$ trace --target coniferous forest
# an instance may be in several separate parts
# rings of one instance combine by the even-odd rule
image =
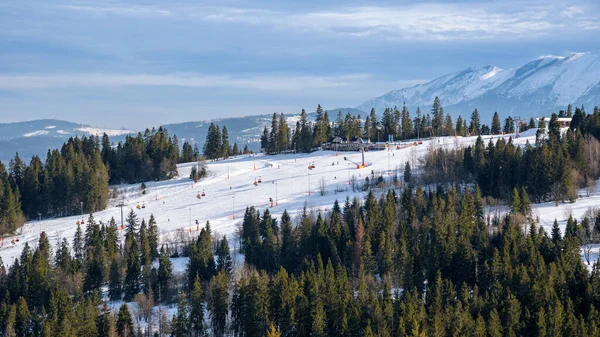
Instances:
[[[127,136],[124,142],[119,142],[115,147],[105,133],[101,139],[97,137],[70,138],[60,149],[49,150],[45,160],[35,156],[27,163],[17,155],[10,161],[8,169],[0,162],[0,233],[10,232],[22,225],[27,218],[32,219],[56,217],[95,212],[106,208],[109,198],[109,184],[136,183],[147,181],[168,179],[177,175],[176,163],[181,159],[177,136],[170,137],[166,129],[160,128],[156,130],[146,130],[144,134],[138,133],[137,137]],[[186,141],[184,149],[191,148]],[[198,156],[188,158],[195,160]],[[188,154],[182,151],[181,155]]]
[[[524,123],[518,128],[540,127],[535,142],[522,149],[502,140],[485,145],[480,137],[472,147],[444,151],[433,147],[417,165],[406,164],[403,184],[367,189],[366,197],[336,201],[327,212],[306,208],[297,216],[273,217],[268,210],[247,207],[234,235],[220,236],[207,222],[197,236],[161,242],[156,218],[139,219],[132,209],[127,216],[126,228],[120,229],[113,218],[107,223],[96,222],[92,214],[76,231],[73,241],[63,240],[53,247],[43,231],[35,248],[27,245],[11,266],[0,266],[0,330],[3,336],[218,336],[255,337],[298,336],[600,336],[600,271],[597,266],[588,271],[589,259],[581,260],[580,249],[600,239],[600,212],[594,210],[581,219],[569,219],[563,234],[556,221],[550,233],[543,230],[532,216],[530,203],[544,201],[567,202],[577,197],[578,189],[596,181],[599,175],[600,110],[588,114],[578,107],[573,114],[570,108],[546,121]],[[175,164],[185,156],[197,160],[200,154],[187,143],[180,155],[175,138],[162,129],[130,138],[113,148],[108,137],[71,139],[60,150],[50,151],[45,164],[34,157],[28,166],[15,157],[8,170],[0,166],[2,224],[37,215],[77,214],[83,206],[88,213],[106,206],[109,182],[132,182],[168,178],[176,173]],[[469,123],[461,118],[454,125],[437,99],[430,113],[411,120],[408,110],[389,109],[380,119],[368,115],[368,121],[348,115],[330,124],[328,113],[318,109],[316,122],[309,123],[304,111],[294,130],[288,129],[284,115],[274,113],[271,129],[265,128],[262,147],[267,152],[310,151],[334,137],[412,138],[439,135],[514,133],[514,122],[495,116],[490,127],[481,124],[476,109]],[[210,144],[203,149],[206,157],[213,160],[235,153],[220,128],[213,125]],[[49,186],[47,199],[30,202],[28,189],[35,176],[38,188]],[[511,211],[492,217],[485,209],[494,198],[505,200]],[[187,257],[184,275],[175,274],[172,258]],[[561,134],[558,115],[573,116],[570,128]],[[56,200],[52,194],[59,182],[69,191]],[[243,254],[244,266],[238,265],[237,253]]]

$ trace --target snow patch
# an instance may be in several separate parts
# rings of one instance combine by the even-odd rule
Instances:
[[[56,128],[56,126],[46,126],[45,129],[52,129]]]
[[[77,128],[76,131],[79,131],[87,133],[96,136],[100,136],[104,134],[105,133],[109,136],[117,136],[135,133],[135,131],[122,129],[106,129],[100,128],[84,127],[80,127],[82,128]]]
[[[481,80],[485,80],[493,77],[500,72],[504,70],[498,67],[494,66],[492,70],[488,73],[481,76],[480,77]]]
[[[29,132],[31,133],[26,133],[22,136],[27,137],[41,136],[49,134],[49,131],[43,130],[37,130],[39,131]]]
[[[57,130],[56,129],[56,133],[63,135],[67,135],[71,133],[64,130],[59,130],[61,129]]]

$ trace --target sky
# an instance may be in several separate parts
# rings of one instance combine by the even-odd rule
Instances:
[[[495,65],[505,69],[521,65],[542,55],[567,55],[573,52],[595,51],[600,44],[600,21],[594,16],[600,9],[598,0],[566,1],[549,0],[533,1],[366,1],[316,0],[294,1],[165,1],[5,0],[0,3],[0,123],[46,118],[62,119],[96,126],[139,129],[169,123],[278,112],[299,113],[302,108],[314,111],[318,103],[327,108],[354,107],[371,98],[472,66]]]

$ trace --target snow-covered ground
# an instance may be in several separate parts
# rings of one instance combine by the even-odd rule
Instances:
[[[76,129],[76,131],[92,134],[90,135],[101,136],[105,133],[109,136],[116,136],[130,134],[135,134],[136,132],[131,130],[119,129],[106,129],[102,128],[86,127],[81,127]]]
[[[123,211],[125,218],[130,209],[134,209],[140,219],[147,219],[154,214],[161,232],[161,239],[166,240],[182,232],[194,235],[209,220],[214,233],[225,234],[233,233],[247,206],[254,206],[262,211],[270,206],[269,198],[273,198],[274,204],[269,210],[277,218],[287,209],[293,216],[300,213],[305,204],[311,209],[322,210],[330,208],[336,199],[342,202],[346,197],[363,196],[363,192],[353,192],[349,182],[354,177],[361,183],[373,172],[389,177],[395,174],[401,175],[406,161],[413,162],[425,153],[430,146],[441,146],[450,147],[474,144],[476,137],[443,137],[423,141],[422,145],[399,149],[393,148],[389,151],[373,151],[365,153],[365,159],[370,165],[362,170],[344,159],[344,155],[353,162],[361,162],[361,154],[357,152],[343,152],[319,151],[309,154],[290,154],[271,156],[244,156],[207,163],[208,176],[195,184],[189,179],[192,163],[178,165],[180,177],[167,181],[146,183],[146,194],[142,195],[139,184],[118,186],[119,198],[110,201],[108,209],[94,214],[95,219],[108,222],[112,216],[120,223],[121,209],[115,205],[124,201]],[[5,265],[10,265],[19,255],[25,243],[35,247],[40,231],[46,231],[53,246],[64,237],[71,242],[81,215],[62,218],[28,222],[18,232],[17,237],[5,237],[0,253]],[[550,227],[556,217],[563,225],[568,217],[567,210],[578,218],[591,206],[600,204],[600,192],[596,191],[591,198],[580,198],[574,203],[554,207],[551,203],[535,205],[534,210],[545,227]],[[522,133],[515,143],[523,146],[527,140],[534,144],[535,129]],[[325,187],[325,196],[319,194],[321,181]],[[316,164],[313,170],[307,169],[310,163]],[[496,139],[500,136],[486,136],[486,143],[489,138]],[[197,198],[204,190],[206,197]],[[83,218],[86,222],[89,214],[84,214]],[[252,184],[260,179],[263,183]]]

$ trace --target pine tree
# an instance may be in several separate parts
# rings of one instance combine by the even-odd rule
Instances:
[[[26,301],[23,297],[19,297],[16,307],[16,314],[14,326],[14,329],[16,336],[25,336],[29,335],[30,327],[30,321],[31,315]]]
[[[148,234],[147,234],[150,252],[151,256],[151,260],[154,261],[159,257],[158,246],[159,238],[158,240],[159,232],[158,226],[156,220],[153,214],[151,214],[148,223]]]
[[[228,282],[229,284],[229,277],[225,272],[221,271],[210,280],[210,291],[209,306],[211,314],[211,323],[214,334],[218,337],[223,336],[226,330],[227,317],[229,309],[229,301],[228,297],[229,289]]]
[[[521,207],[520,212],[525,215],[527,216],[531,215],[531,203],[527,193],[524,187],[521,187],[520,196],[521,203]]]
[[[122,304],[119,309],[117,321],[117,331],[120,336],[133,336],[134,330],[133,321],[127,304]]]
[[[192,291],[190,295],[189,304],[189,318],[190,330],[191,336],[198,337],[206,335],[206,328],[204,324],[204,295],[201,284],[200,279],[198,275],[196,275]]]
[[[126,239],[126,256],[126,272],[123,286],[124,298],[129,301],[140,291],[141,271],[141,262],[139,256],[139,247],[135,233],[131,235],[127,234]]]
[[[444,114],[440,99],[436,96],[434,100],[433,105],[431,112],[432,116],[432,126],[434,133],[434,135],[439,136],[441,135],[441,130],[442,132]]]
[[[412,173],[410,163],[407,161],[405,164],[404,174],[404,178],[403,178],[405,183],[410,184],[412,180]]]
[[[481,125],[479,112],[476,108],[471,115],[471,120],[469,128],[469,132],[475,135],[477,135],[481,134]]]
[[[159,300],[164,301],[169,299],[170,292],[169,282],[172,277],[173,273],[172,268],[172,264],[170,258],[166,249],[162,245],[159,258],[158,279],[159,296]]]
[[[516,187],[513,189],[511,200],[511,212],[515,214],[519,213],[522,209],[522,205],[520,197]]]
[[[108,294],[110,301],[119,301],[122,297],[122,284],[121,269],[118,261],[114,257],[111,263],[109,273],[109,277]]]
[[[223,271],[230,276],[232,272],[233,264],[228,243],[226,235],[225,235],[219,244],[217,251],[216,268],[217,272]]]
[[[223,126],[221,134],[221,142],[220,157],[227,158],[228,158],[231,152],[229,141],[228,131],[226,127],[227,126]]]
[[[82,230],[81,231],[81,227],[78,223],[77,227],[73,240],[73,245],[74,257],[77,265],[81,265],[83,262],[84,242]]]
[[[499,117],[497,112],[495,112],[493,118],[491,129],[491,133],[494,135],[500,134],[501,132],[501,126]]]
[[[190,323],[189,316],[189,307],[185,295],[182,291],[179,297],[177,312],[174,316],[172,320],[172,337],[187,337],[191,335]]]

